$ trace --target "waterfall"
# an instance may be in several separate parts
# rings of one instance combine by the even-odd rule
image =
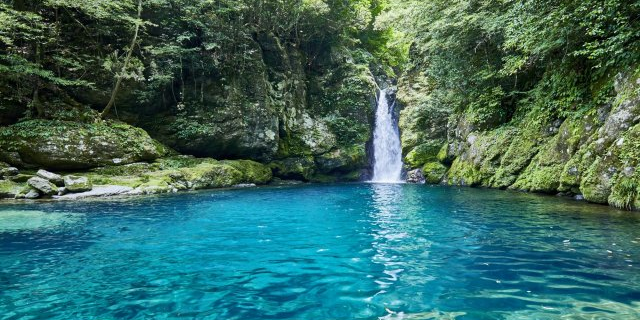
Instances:
[[[403,166],[399,128],[396,123],[393,116],[394,107],[395,103],[390,104],[388,95],[386,90],[381,90],[379,94],[375,123],[373,146],[374,150],[374,166],[372,182],[383,183],[398,183],[402,182],[402,170]]]

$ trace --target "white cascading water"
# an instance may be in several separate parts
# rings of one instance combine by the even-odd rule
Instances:
[[[374,151],[374,166],[372,182],[381,183],[398,183],[402,182],[402,170],[403,166],[402,157],[400,135],[399,130],[393,118],[393,104],[390,104],[386,90],[381,90],[379,94],[376,116],[373,145]]]

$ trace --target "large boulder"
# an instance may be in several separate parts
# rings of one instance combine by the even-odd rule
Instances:
[[[84,169],[108,165],[116,165],[132,163],[142,161],[152,161],[168,153],[168,149],[158,142],[152,139],[144,130],[125,124],[116,122],[84,123],[44,120],[30,120],[7,127],[0,128],[0,159],[13,165],[25,167],[32,166],[40,167],[52,170],[65,170]]]
[[[43,178],[37,177],[33,177],[27,181],[27,184],[32,188],[39,191],[42,194],[50,196],[58,193],[58,189],[56,185],[55,185],[49,181]]]
[[[93,186],[89,178],[80,176],[74,176],[68,175],[64,177],[64,181],[65,191],[71,193],[84,192],[92,190]]]
[[[37,171],[36,175],[51,182],[57,186],[60,187],[64,185],[64,182],[62,176],[42,169],[41,169]]]

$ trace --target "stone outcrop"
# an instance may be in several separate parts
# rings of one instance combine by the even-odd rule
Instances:
[[[399,97],[404,97],[405,108],[403,114],[405,120],[401,122],[405,159],[410,169],[421,168],[428,183],[445,183],[454,185],[479,186],[504,189],[511,189],[553,194],[574,195],[591,202],[606,204],[628,209],[640,209],[640,176],[638,172],[640,154],[640,74],[618,75],[615,80],[615,96],[607,103],[592,111],[561,119],[548,117],[535,111],[527,111],[524,116],[501,125],[494,122],[475,123],[470,112],[446,116],[448,123],[447,132],[441,132],[424,125],[413,125],[428,119],[433,123],[439,123],[431,118],[434,113],[429,111],[428,98],[415,100],[407,97],[420,96],[414,92],[419,86],[411,86],[406,82],[400,89]],[[443,142],[438,152],[434,144],[439,141]],[[439,121],[446,121],[444,113]]]
[[[37,167],[52,170],[72,170],[85,169],[108,165],[118,165],[142,161],[152,161],[167,154],[169,150],[161,144],[151,138],[144,130],[121,123],[114,122],[86,123],[63,121],[41,120],[31,120],[0,128],[0,160],[19,167]]]

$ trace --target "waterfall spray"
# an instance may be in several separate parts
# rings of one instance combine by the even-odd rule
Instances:
[[[373,145],[374,151],[374,166],[372,182],[381,183],[398,183],[402,182],[402,172],[403,164],[399,129],[393,117],[393,111],[395,103],[390,104],[387,90],[380,90],[376,114]]]

